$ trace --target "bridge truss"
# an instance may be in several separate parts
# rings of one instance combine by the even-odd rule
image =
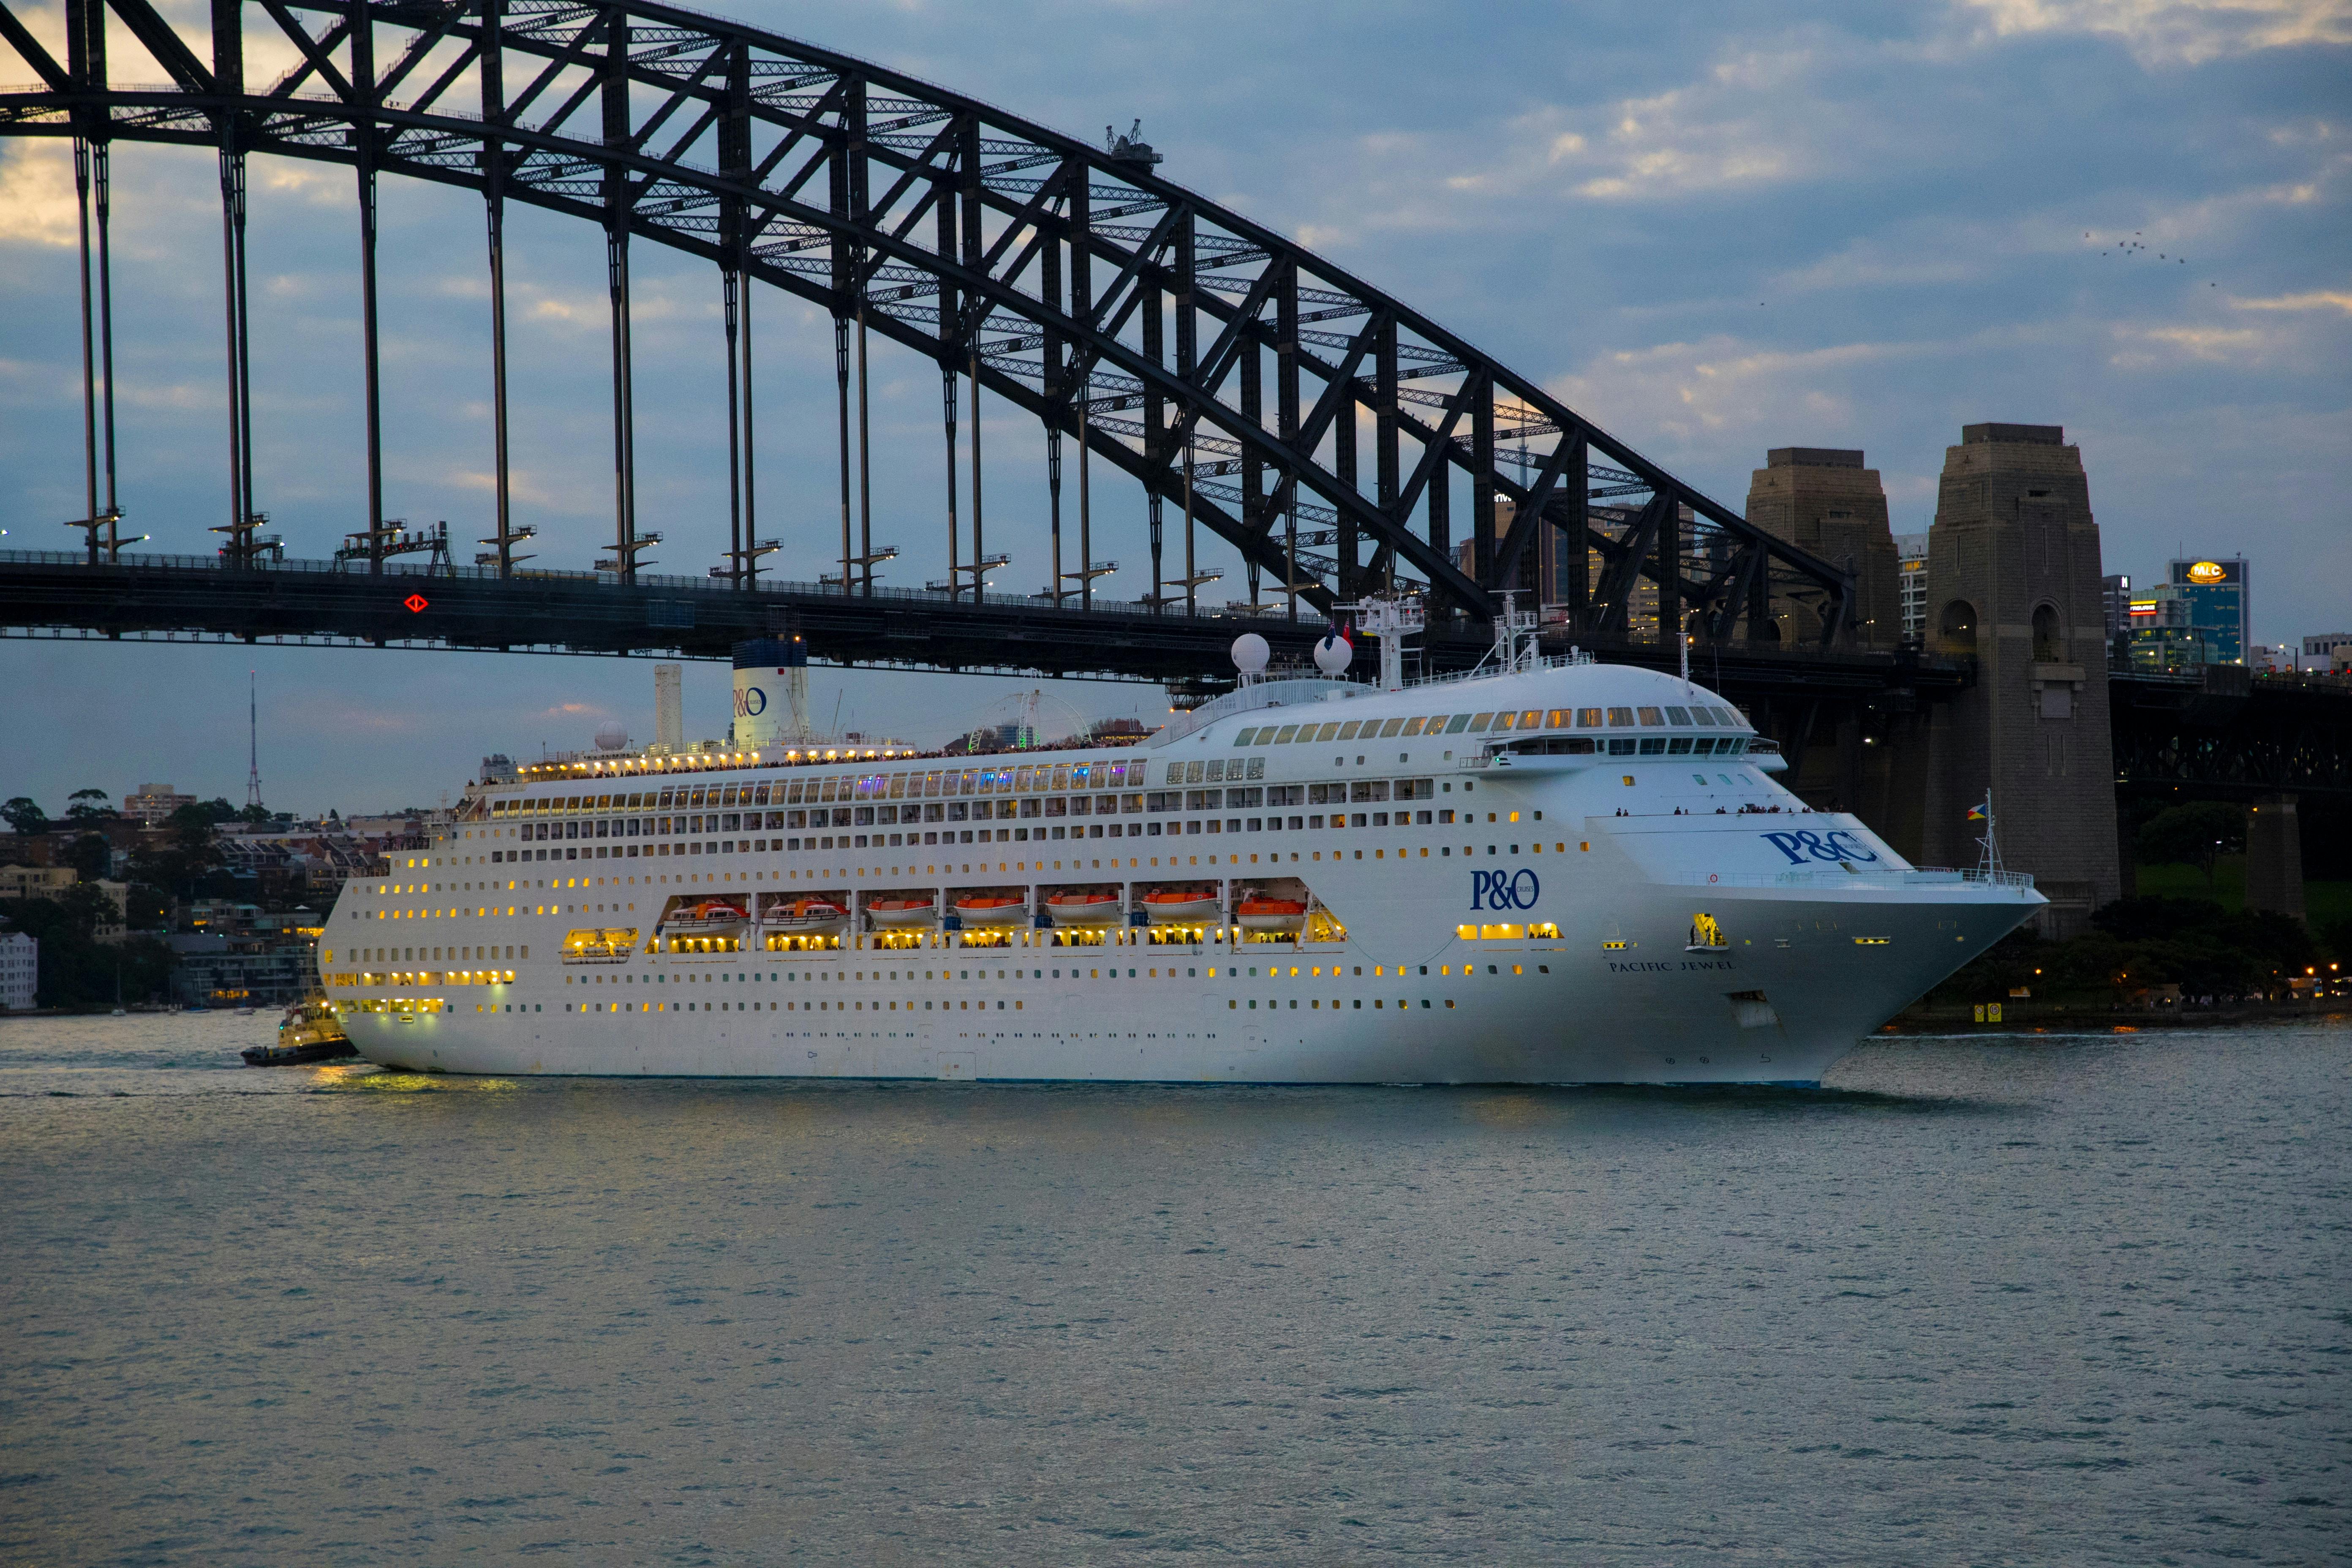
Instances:
[[[1149,504],[1151,608],[1197,606],[1199,529],[1238,553],[1251,585],[1318,613],[1389,584],[1428,591],[1436,618],[1491,619],[1505,591],[1544,592],[1585,642],[1671,645],[1679,627],[1714,643],[1849,640],[1853,574],[1752,526],[1486,353],[1276,233],[1163,179],[1133,137],[1095,147],[924,82],[807,44],[667,5],[509,0],[213,0],[208,45],[193,47],[147,0],[68,0],[62,52],[0,3],[0,42],[37,81],[0,91],[0,135],[72,137],[84,194],[85,295],[92,176],[98,213],[97,327],[84,310],[86,380],[106,401],[87,405],[89,561],[115,549],[107,167],[117,141],[210,146],[220,159],[229,399],[227,561],[259,565],[246,326],[244,167],[255,153],[341,163],[354,169],[360,197],[369,511],[346,552],[376,572],[406,544],[383,515],[376,344],[374,189],[384,174],[464,186],[485,199],[491,306],[497,520],[479,563],[506,576],[526,557],[509,499],[502,237],[506,205],[520,202],[598,225],[605,237],[612,314],[614,522],[606,571],[632,584],[655,542],[635,518],[628,257],[633,241],[658,243],[714,263],[726,303],[731,464],[730,534],[719,575],[748,586],[777,542],[759,538],[751,382],[753,280],[824,307],[834,321],[840,479],[837,540],[782,545],[802,558],[830,546],[843,594],[876,591],[865,375],[869,336],[934,360],[941,375],[947,592],[978,598],[991,563],[984,527],[979,392],[983,388],[1044,426],[1053,543],[1048,603],[1090,605],[1096,578],[1087,465],[1102,462],[1142,485]],[[1079,473],[1076,554],[1063,550],[1064,442],[1074,441]],[[124,84],[109,59],[135,54],[168,81]],[[1170,518],[1181,528],[1181,567],[1166,561]],[[267,80],[252,61],[295,61]]]

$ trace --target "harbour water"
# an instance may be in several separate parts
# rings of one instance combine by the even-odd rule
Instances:
[[[1872,1041],[1815,1092],[1030,1088],[425,1079],[349,1066],[255,1071],[236,1060],[275,1020],[216,1016],[0,1023],[0,1560],[21,1563],[369,1563],[551,1556],[582,1563],[943,1562],[2317,1563],[2351,1552],[2352,1020],[2260,1031]]]

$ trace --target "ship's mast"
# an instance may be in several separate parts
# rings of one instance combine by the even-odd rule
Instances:
[[[1380,661],[1380,690],[1401,691],[1405,638],[1422,634],[1425,628],[1425,605],[1418,598],[1381,595],[1335,607],[1356,614],[1356,629],[1378,638]]]

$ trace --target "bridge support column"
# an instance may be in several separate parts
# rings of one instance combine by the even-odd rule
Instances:
[[[121,542],[118,532],[121,515],[116,485],[115,421],[111,334],[110,284],[110,161],[109,142],[100,139],[93,148],[100,330],[100,368],[105,507],[110,563],[117,557]]]
[[[852,481],[851,477],[848,321],[845,316],[836,314],[834,319],[835,355],[836,364],[839,489],[839,540],[843,593],[846,595],[850,590]]]
[[[1968,811],[1990,795],[2009,868],[2032,873],[2050,904],[2036,921],[2046,935],[2069,936],[2120,891],[2098,530],[2091,514],[2082,458],[2057,426],[1978,425],[1966,427],[1961,444],[1948,447],[1930,541],[1926,636],[1930,652],[1975,659],[1977,682],[1939,713],[1931,736],[1925,852],[1929,862],[1966,867],[1977,858]]]
[[[740,290],[740,277],[731,264],[722,264],[722,310],[727,357],[727,397],[729,426],[730,531],[729,575],[730,585],[740,589],[743,584],[746,539],[742,505],[742,426],[739,391],[738,333],[738,302]]]
[[[86,139],[77,136],[73,147],[79,238],[79,262],[84,414],[86,511],[89,564],[98,563],[98,457],[95,353],[91,271],[90,194],[90,148]]]
[[[632,317],[627,231],[616,226],[607,227],[608,292],[611,314],[615,493],[615,568],[624,583],[633,582],[638,551],[635,544],[634,476],[634,417]]]
[[[974,604],[982,603],[984,595],[985,555],[983,536],[981,360],[978,332],[975,329],[971,356],[970,386],[971,435],[971,479],[973,538]]]
[[[870,491],[870,400],[866,323],[862,298],[856,322],[857,426],[858,541],[863,565],[863,592],[870,597],[872,587],[871,500]],[[845,591],[849,586],[845,567]]]
[[[2305,911],[2297,798],[2292,795],[2257,797],[2249,813],[2244,902],[2246,910],[2275,912],[2304,918]]]

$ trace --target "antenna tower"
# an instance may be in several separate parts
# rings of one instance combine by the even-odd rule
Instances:
[[[247,806],[262,805],[261,785],[257,765],[257,671],[249,671],[249,762]]]

